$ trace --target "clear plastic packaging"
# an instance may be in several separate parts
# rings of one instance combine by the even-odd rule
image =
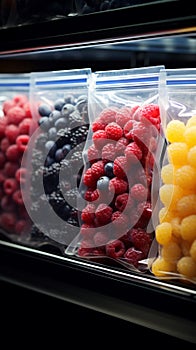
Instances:
[[[88,87],[91,74],[91,69],[80,69],[66,70],[43,72],[31,72],[30,97],[31,108],[34,122],[32,129],[30,144],[28,155],[28,166],[31,175],[24,193],[27,199],[27,206],[29,214],[33,222],[31,233],[31,237],[34,241],[47,238],[66,246],[78,233],[79,229],[78,224],[77,199],[78,185],[80,181],[80,172],[82,165],[82,152],[87,135],[89,126],[88,115]]]
[[[156,256],[157,247],[154,243],[154,230],[151,223],[152,207],[152,196],[151,189],[153,178],[154,161],[160,136],[160,114],[158,102],[159,71],[163,66],[150,67],[121,70],[102,71],[94,73],[89,93],[89,109],[90,127],[83,154],[84,162],[84,169],[80,183],[78,203],[80,218],[80,232],[66,250],[66,254],[73,254],[85,258],[116,263],[129,269],[134,269],[140,271],[148,271],[151,258]],[[157,195],[153,194],[155,201]]]
[[[162,69],[160,75],[160,100],[161,114],[166,142],[166,147],[162,159],[162,165],[160,169],[159,210],[158,216],[159,220],[155,223],[155,229],[156,239],[159,245],[158,256],[152,264],[152,271],[154,275],[160,278],[175,279],[196,283],[196,69]]]
[[[22,166],[22,160],[25,156],[28,146],[30,130],[32,122],[32,118],[29,101],[29,87],[30,83],[29,78],[29,74],[19,74],[0,74],[0,224],[1,230],[11,238],[16,240],[22,240],[30,232],[31,223],[26,210],[22,194],[22,189],[26,184],[27,168]]]

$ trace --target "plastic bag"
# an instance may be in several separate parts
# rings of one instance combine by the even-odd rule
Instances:
[[[160,74],[160,101],[161,115],[163,122],[165,136],[167,144],[160,171],[159,210],[159,220],[155,225],[156,239],[159,245],[159,253],[152,265],[152,273],[159,278],[186,280],[196,283],[196,69],[188,69],[172,69],[162,70]]]
[[[82,160],[82,152],[88,131],[88,86],[91,73],[91,69],[78,69],[58,71],[42,72],[31,72],[30,96],[30,100],[34,123],[31,135],[30,145],[28,155],[28,166],[31,175],[24,193],[27,197],[27,206],[29,214],[34,224],[31,231],[31,236],[34,241],[47,238],[66,246],[78,233],[77,195],[80,178],[80,169],[83,165]]]
[[[156,256],[156,244],[153,248],[154,232],[151,222],[152,207],[151,196],[151,186],[153,178],[154,159],[160,134],[160,115],[158,101],[158,91],[159,73],[161,66],[150,67],[97,72],[93,73],[93,82],[90,87],[89,99],[90,127],[88,137],[83,154],[85,164],[79,191],[81,195],[78,199],[81,226],[80,233],[66,250],[66,254],[75,254],[81,257],[96,259],[100,262],[107,260],[107,262],[119,263],[127,268],[142,271],[148,270],[151,256]]]
[[[32,118],[29,101],[29,74],[19,74],[0,74],[0,224],[1,230],[11,238],[14,239],[23,239],[30,230],[31,223],[26,210],[22,194],[22,188],[25,186],[27,173],[27,168],[22,166],[22,160],[26,153],[28,147],[30,128],[31,128]]]

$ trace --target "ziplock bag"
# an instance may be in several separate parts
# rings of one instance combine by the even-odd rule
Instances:
[[[25,185],[26,179],[27,168],[22,166],[22,158],[24,157],[28,147],[30,128],[31,128],[32,118],[29,101],[29,87],[30,83],[29,78],[29,74],[0,74],[0,229],[12,239],[22,240],[27,235],[30,229],[31,223],[26,210],[22,194],[22,189]]]
[[[156,239],[159,245],[159,249],[158,256],[152,264],[152,273],[159,278],[176,279],[189,282],[196,283],[196,69],[167,69],[161,71],[160,76],[160,103],[161,113],[166,141],[166,149],[160,170],[159,211],[158,220],[155,224]]]
[[[153,177],[154,160],[160,133],[160,115],[158,101],[158,86],[160,66],[122,70],[94,72],[89,94],[89,108],[90,128],[83,155],[85,165],[79,189],[81,195],[78,199],[80,211],[80,233],[65,251],[68,254],[75,254],[80,257],[96,259],[100,262],[106,261],[109,263],[116,262],[127,268],[142,271],[147,271],[151,256],[156,256],[156,248],[152,248],[154,237],[154,232],[151,222],[152,207],[151,188]]]
[[[27,199],[28,211],[33,223],[31,234],[33,240],[47,238],[64,245],[69,244],[73,237],[78,234],[78,224],[77,203],[76,199],[80,180],[80,169],[82,166],[82,152],[88,131],[88,87],[91,69],[83,69],[42,72],[31,72],[30,96],[30,100],[34,123],[31,135],[30,148],[28,155],[28,167],[31,169],[28,184],[29,201]]]

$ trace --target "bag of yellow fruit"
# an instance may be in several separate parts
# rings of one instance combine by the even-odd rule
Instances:
[[[155,233],[156,240],[158,244],[158,255],[152,264],[151,269],[152,274],[159,278],[169,279],[174,278],[180,281],[196,284],[196,69],[188,69],[162,69],[160,73],[159,98],[160,108],[166,147],[162,153],[162,160],[159,173],[159,197],[156,211],[157,215],[154,221]]]

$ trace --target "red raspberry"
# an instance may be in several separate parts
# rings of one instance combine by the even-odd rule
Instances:
[[[103,203],[100,203],[95,212],[95,216],[97,220],[98,224],[103,225],[109,223],[111,221],[112,213],[113,212],[111,207]]]
[[[15,202],[17,203],[15,204],[22,205],[24,204],[23,201],[22,193],[20,189],[18,190],[17,190],[13,193],[12,197],[14,201]]]
[[[116,152],[116,156],[119,156],[124,155],[124,150],[125,152],[126,147],[129,143],[129,142],[125,137],[121,137],[116,143],[116,148],[115,146]]]
[[[107,244],[108,240],[108,236],[105,232],[101,232],[100,231],[96,232],[96,233],[94,237],[94,242],[96,246],[102,246],[106,244]]]
[[[32,120],[30,118],[26,118],[24,119],[20,122],[20,123],[18,127],[19,129],[19,134],[24,134],[29,135],[30,133],[31,126],[32,124]]]
[[[111,192],[115,192],[116,195],[121,194],[127,192],[128,188],[128,184],[126,180],[120,179],[116,177],[115,177],[111,179],[109,183],[109,189]]]
[[[5,102],[4,100],[3,107],[2,108],[5,115],[6,115],[9,110],[10,109],[14,107],[15,106],[15,102],[12,100],[6,100]]]
[[[20,153],[18,146],[16,144],[12,144],[14,145],[10,145],[7,149],[6,152],[6,156],[9,161],[14,161],[18,160],[21,154]]]
[[[107,124],[98,119],[99,120],[95,120],[92,124],[92,131],[95,132],[99,130],[105,130],[105,127]]]
[[[85,193],[84,195],[84,199],[89,202],[91,202],[95,201],[100,197],[99,192],[96,188],[96,190],[90,189],[88,189]]]
[[[132,229],[131,232],[131,237],[132,243],[134,247],[142,252],[143,252],[143,258],[146,258],[149,251],[150,246],[152,242],[152,240],[151,235],[146,232],[145,230],[140,228],[141,229]]]
[[[127,161],[131,163],[131,164],[138,163],[138,160],[142,159],[142,151],[138,145],[134,142],[133,142],[129,144],[126,148],[124,152],[126,157]]]
[[[18,163],[12,162],[8,162],[10,161],[6,162],[6,164],[5,164],[3,169],[6,176],[9,177],[14,177],[17,170],[19,166]]]
[[[2,183],[4,182],[6,178],[4,172],[2,171],[0,171],[0,184],[4,184]]]
[[[112,218],[111,218],[115,231],[117,231],[117,232],[119,236],[124,234],[128,229],[128,227],[129,221],[127,216],[123,213],[119,211],[115,211],[112,215]]]
[[[6,158],[3,152],[0,151],[0,168],[3,168],[6,161]]]
[[[134,126],[132,131],[133,139],[140,147],[142,150],[143,152],[143,147],[147,147],[148,148],[151,135],[148,128],[142,123],[140,122],[135,122]]]
[[[18,183],[15,178],[7,178],[9,179],[5,179],[3,186],[5,194],[10,195],[14,193],[17,189],[18,187]]]
[[[5,135],[5,133],[7,122],[6,118],[2,117],[0,119],[0,139],[2,139]]]
[[[18,125],[25,117],[25,111],[19,106],[15,106],[11,108],[10,108],[7,113],[7,116],[8,124],[13,124]]]
[[[6,128],[5,132],[5,136],[7,137],[10,142],[11,143],[15,143],[16,139],[19,134],[19,131],[18,126],[17,126],[13,124],[9,124]]]
[[[27,173],[27,169],[22,167],[21,167],[18,169],[17,170],[15,174],[15,177],[18,183],[23,184],[25,184],[26,180]]]
[[[88,240],[89,239],[93,238],[94,234],[94,230],[95,226],[92,224],[83,223],[81,226],[80,231],[80,233],[84,238]]]
[[[96,188],[96,182],[97,182],[95,178],[93,177],[91,168],[88,168],[84,174],[83,177],[83,182],[86,186],[91,188],[94,189]]]
[[[21,152],[25,152],[25,151],[27,148],[28,143],[30,138],[29,135],[19,135],[16,140],[16,144],[18,147],[18,148]]]
[[[104,168],[104,164],[102,160],[101,160],[99,161],[98,161],[92,164],[91,169],[92,176],[97,180],[98,179],[105,174]]]
[[[141,251],[137,250],[133,247],[130,248],[125,252],[124,257],[126,261],[135,267],[138,268],[139,262],[139,261],[143,259],[143,253]]]
[[[10,145],[10,141],[6,138],[8,137],[3,137],[5,138],[2,138],[0,145],[0,147],[1,151],[5,153],[7,149]]]
[[[159,106],[156,104],[149,104],[141,107],[138,111],[140,118],[141,121],[145,123],[146,120],[150,121],[153,125],[158,126],[159,126],[160,122],[160,113]]]
[[[19,220],[18,219],[15,225],[14,232],[19,235],[21,235],[28,232],[30,227],[28,226],[30,226],[28,222],[26,220],[22,219]]]
[[[109,242],[106,246],[106,254],[110,257],[116,259],[120,258],[124,255],[125,251],[125,247],[123,242],[119,240]]]
[[[105,146],[108,141],[106,132],[104,131],[106,130],[99,130],[97,131],[93,134],[92,139],[96,148],[101,149]]]
[[[147,199],[148,191],[147,187],[146,187],[142,184],[138,183],[134,185],[133,185],[130,190],[130,193],[132,197],[133,198],[137,201],[142,202],[146,200]]]
[[[92,224],[94,223],[95,215],[95,209],[96,211],[95,205],[91,204],[87,204],[87,206],[82,210],[81,217],[82,221],[87,224]]]
[[[132,134],[133,127],[135,122],[133,120],[129,120],[124,126],[123,131],[124,129],[124,135],[127,139],[132,141],[133,139],[133,132]]]
[[[13,99],[14,104],[19,105],[17,106],[23,107],[24,105],[25,104],[26,104],[28,100],[26,95],[22,94],[18,94],[14,96]]]
[[[151,219],[152,213],[152,206],[150,202],[148,201],[144,201],[146,202],[140,202],[137,207],[137,211],[140,216],[139,222],[140,221],[142,223],[141,227],[147,227],[148,224],[150,219]]]
[[[102,152],[102,158],[103,160],[112,161],[116,158],[116,154],[115,145],[112,143],[108,143],[103,147]]]
[[[14,228],[17,220],[16,215],[13,213],[4,213],[0,214],[0,226],[4,229],[9,232],[14,232]]]
[[[136,183],[140,183],[144,185],[146,187],[150,187],[150,186],[152,182],[152,175],[150,174],[146,174],[146,173],[143,167],[139,167],[135,172],[134,177]]]
[[[127,174],[127,161],[125,156],[121,156],[117,157],[114,161],[113,170],[114,175],[119,178],[124,179],[126,178]]]
[[[15,205],[13,201],[11,196],[7,195],[4,195],[1,200],[0,202],[0,206],[3,211],[6,212],[12,212],[12,214],[15,210]]]
[[[26,118],[32,118],[32,115],[30,106],[30,102],[28,100],[23,106],[23,110],[24,108]]]
[[[129,109],[125,107],[123,108],[116,113],[116,122],[122,129],[126,123],[130,120],[130,116]]]
[[[112,123],[110,122],[115,122],[116,118],[116,114],[118,110],[118,109],[114,107],[112,108],[106,108],[103,110],[102,111],[99,115],[99,120],[104,123],[107,124]]]
[[[118,140],[123,136],[123,130],[116,122],[112,122],[110,123],[105,127],[105,131],[108,139],[115,140],[117,141]]]
[[[87,153],[88,161],[92,163],[96,161],[100,158],[101,158],[101,151],[96,148],[95,145],[91,145],[88,149]]]
[[[116,197],[115,202],[115,206],[119,211],[123,212],[125,209],[125,207],[127,211],[128,210],[132,207],[134,202],[132,198],[130,197],[128,193],[122,193],[124,194],[120,194]]]
[[[81,242],[80,247],[79,247],[77,252],[78,256],[87,256],[92,255],[93,248],[92,250],[93,242],[90,240],[85,240]]]

